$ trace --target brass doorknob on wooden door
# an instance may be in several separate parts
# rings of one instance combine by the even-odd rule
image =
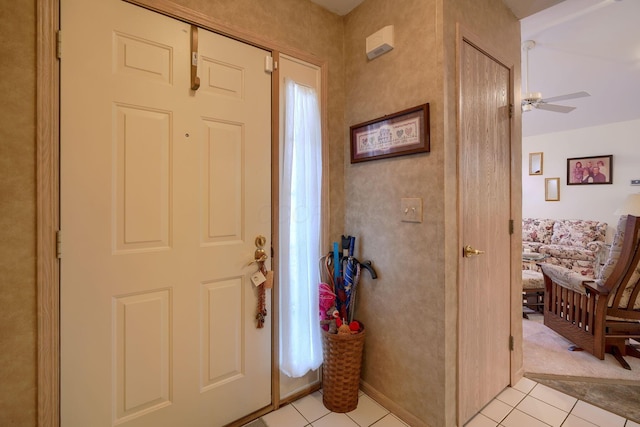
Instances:
[[[469,257],[478,255],[486,253],[483,251],[475,249],[469,245],[466,245],[464,248],[463,253],[465,257]]]

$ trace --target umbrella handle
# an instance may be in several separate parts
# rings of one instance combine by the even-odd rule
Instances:
[[[377,275],[375,270],[373,266],[372,265],[372,261],[368,260],[370,261],[365,261],[364,263],[360,263],[361,268],[368,270],[371,275],[372,279],[377,279]]]

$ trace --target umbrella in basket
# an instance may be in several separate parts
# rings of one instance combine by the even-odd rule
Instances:
[[[370,272],[372,279],[376,279],[377,275],[370,260],[362,263],[354,257],[355,236],[342,236],[341,248],[336,241],[333,247],[333,251],[324,256],[320,260],[320,274],[321,282],[319,286],[320,298],[320,309],[319,313],[324,330],[331,329],[327,324],[336,323],[339,327],[343,322],[357,330],[355,324],[360,322],[354,321],[356,294],[361,271],[363,268]],[[336,307],[328,306],[332,300]],[[338,253],[339,249],[343,249],[342,254]],[[336,322],[332,322],[335,317]]]
[[[360,263],[351,255],[346,261],[344,281],[346,315],[345,317],[348,323],[352,323],[355,310],[355,296],[360,273]]]
[[[337,286],[337,294],[339,302],[338,307],[340,315],[340,319],[349,323],[351,322],[347,319],[353,318],[353,314],[349,312],[349,305],[351,301],[351,297],[354,287],[355,272],[357,268],[355,258],[353,258],[355,243],[355,237],[351,236],[342,236],[342,250],[343,248],[342,267],[343,276],[339,282],[339,286]]]

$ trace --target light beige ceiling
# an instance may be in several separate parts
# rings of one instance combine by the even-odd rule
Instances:
[[[564,0],[502,0],[512,11],[517,18],[520,19],[533,14],[563,1]],[[342,16],[347,14],[365,0],[309,0],[327,9],[332,12]]]
[[[342,16],[347,14],[365,0],[309,0],[321,6],[338,15]]]
[[[511,10],[515,16],[519,19],[532,15],[542,10],[546,9],[559,3],[564,0],[502,0]]]
[[[542,93],[543,99],[586,90],[591,96],[557,103],[577,107],[571,113],[560,113],[538,110],[523,113],[523,137],[630,120],[640,119],[640,24],[640,0],[502,0],[521,21],[521,41],[534,40],[537,46],[529,52],[529,71],[528,76],[529,91]],[[365,0],[310,0],[340,15],[347,14]],[[527,71],[523,52],[523,87],[527,78]]]

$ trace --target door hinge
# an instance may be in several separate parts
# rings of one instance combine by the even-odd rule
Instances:
[[[514,234],[514,221],[515,220],[511,219],[509,221],[509,233],[510,235]]]
[[[509,118],[512,118],[513,116],[514,110],[514,106],[513,104],[509,104]]]
[[[514,351],[515,344],[514,343],[514,337],[510,335],[509,340],[509,349],[510,351]]]
[[[61,230],[57,230],[56,233],[56,256],[59,260],[61,258],[62,250],[62,237]]]
[[[265,58],[265,71],[271,73],[275,70],[274,65],[273,57],[269,55],[268,54]]]
[[[58,30],[56,33],[56,55],[57,59],[61,59],[62,51],[62,39],[61,30]]]

